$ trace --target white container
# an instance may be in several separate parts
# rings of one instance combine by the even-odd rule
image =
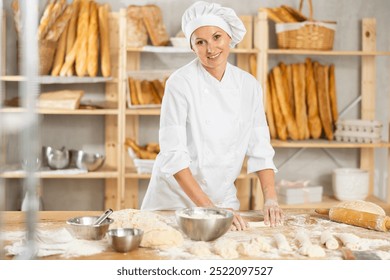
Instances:
[[[296,204],[317,203],[322,201],[323,186],[306,186],[304,187],[278,187],[278,202],[285,204]]]
[[[363,200],[367,197],[369,189],[369,172],[358,168],[339,168],[334,170],[333,169],[332,180],[332,184],[334,196],[339,200],[343,201],[358,200]]]
[[[128,153],[131,158],[132,158],[138,174],[151,174],[152,172],[155,161],[156,160],[141,159],[137,158],[135,153],[134,152],[131,148],[128,148]]]

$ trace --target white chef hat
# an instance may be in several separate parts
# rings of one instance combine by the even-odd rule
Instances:
[[[204,26],[216,26],[224,30],[232,38],[231,42],[230,47],[234,48],[233,47],[242,40],[246,32],[244,25],[233,9],[225,7],[223,7],[219,4],[214,3],[210,3],[203,1],[198,1],[189,7],[184,13],[182,17],[182,29],[188,41],[193,33],[197,28]]]

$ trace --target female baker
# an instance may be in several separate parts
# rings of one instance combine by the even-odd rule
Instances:
[[[196,206],[201,207],[217,207],[238,210],[239,206],[234,183],[240,173],[245,156],[248,157],[247,167],[248,173],[255,172],[261,183],[264,199],[264,223],[273,226],[281,224],[283,217],[283,213],[278,204],[274,184],[274,173],[276,169],[273,162],[274,151],[270,143],[270,138],[262,101],[263,95],[260,85],[255,78],[248,73],[228,63],[229,49],[241,41],[246,31],[244,25],[231,8],[222,7],[218,4],[199,1],[187,9],[182,18],[182,29],[197,58],[173,73],[167,81],[161,109],[159,140],[161,151],[156,159],[151,178],[141,209],[154,210],[177,209]],[[240,230],[245,229],[247,225],[238,213],[234,213],[233,228]]]

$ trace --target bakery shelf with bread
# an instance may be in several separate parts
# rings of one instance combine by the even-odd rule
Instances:
[[[275,38],[263,37],[255,37],[254,47],[260,51],[257,60],[257,76],[265,91],[264,98],[265,108],[272,138],[271,143],[277,149],[298,149],[302,151],[306,149],[356,149],[356,156],[361,159],[357,164],[360,168],[368,171],[370,176],[369,199],[376,198],[374,191],[374,173],[376,169],[375,153],[376,149],[385,149],[388,154],[390,147],[390,142],[388,136],[382,136],[382,139],[370,142],[364,141],[347,142],[339,141],[341,137],[334,137],[337,121],[345,112],[354,107],[353,117],[363,121],[375,121],[377,111],[381,108],[375,103],[377,90],[376,85],[377,74],[375,70],[377,57],[390,57],[390,51],[376,50],[376,20],[372,18],[364,18],[361,22],[361,49],[351,50],[289,49],[281,49],[269,43],[276,44]],[[337,103],[336,84],[338,61],[341,56],[348,60],[357,60],[358,68],[353,68],[349,73],[360,80],[360,92],[340,92],[344,97],[348,95],[352,97],[342,100],[356,98],[344,107]],[[258,34],[269,34],[269,36],[277,36],[269,33],[269,19],[275,22],[278,20],[272,12],[282,12],[272,8],[260,8],[256,20],[256,26]],[[388,194],[385,199],[385,203],[390,204],[390,180],[386,186]],[[390,173],[390,158],[387,158],[387,165],[383,167]],[[306,105],[302,100],[302,95],[306,99]],[[295,91],[302,93],[296,96]],[[285,63],[279,62],[285,59]],[[289,161],[289,157],[283,164]],[[317,106],[312,105],[317,102]],[[344,71],[343,75],[347,76]]]

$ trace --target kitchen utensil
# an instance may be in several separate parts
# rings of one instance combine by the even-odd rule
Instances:
[[[361,211],[338,207],[334,207],[330,209],[317,209],[315,210],[318,214],[329,215],[330,220],[351,225],[362,227],[367,229],[371,229],[385,232],[390,230],[390,217],[375,214]]]
[[[190,239],[200,241],[211,241],[216,239],[220,237],[226,233],[230,229],[233,219],[233,213],[230,211],[222,209],[210,208],[195,207],[193,208],[188,208],[176,211],[175,213],[177,222],[180,228]]]
[[[93,225],[100,216],[81,216],[79,217],[75,217],[70,219],[66,222],[68,226],[67,228],[75,238],[79,239],[94,240],[98,240],[102,239],[105,235],[110,225],[114,220],[110,218],[106,218],[100,225]]]
[[[344,247],[341,250],[344,259],[347,260],[380,260],[381,258],[376,254],[372,252],[364,251],[353,251],[348,248]]]
[[[63,169],[67,167],[68,167],[70,161],[69,152],[69,151],[65,149],[65,147],[60,148],[62,149],[51,149],[49,153],[48,151],[48,159],[47,157],[49,167],[52,169]]]
[[[100,225],[103,221],[104,223],[105,219],[109,217],[113,212],[114,211],[110,208],[111,209],[107,209],[95,222],[94,225]]]
[[[357,168],[338,168],[333,170],[332,179],[332,186],[334,195],[337,199],[342,201],[363,200],[367,197],[369,190],[369,175],[368,171]]]
[[[71,166],[77,167],[77,168],[90,171],[95,171],[101,167],[104,163],[105,159],[105,156],[98,153],[87,153],[81,150],[71,150],[70,153],[70,162]]]
[[[108,240],[114,250],[118,252],[124,252],[122,253],[128,252],[137,248],[138,248],[143,236],[143,231],[139,229],[131,228],[119,228],[117,229],[111,229],[107,232]]]

